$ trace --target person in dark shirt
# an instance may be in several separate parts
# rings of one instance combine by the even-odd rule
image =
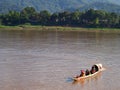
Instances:
[[[95,73],[96,71],[94,66],[93,66],[90,72],[91,72],[91,74]]]
[[[86,75],[86,76],[90,74],[90,72],[87,68],[85,73]]]

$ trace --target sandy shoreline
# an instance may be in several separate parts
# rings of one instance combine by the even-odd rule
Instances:
[[[120,29],[116,28],[89,28],[75,27],[69,27],[55,26],[34,26],[23,25],[19,26],[0,26],[0,30],[39,30],[46,31],[50,30],[55,31],[79,31],[92,32],[106,32],[109,33],[107,32],[112,33],[116,33],[114,32],[119,33],[120,33]]]

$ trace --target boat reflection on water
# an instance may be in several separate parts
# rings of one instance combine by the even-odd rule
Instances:
[[[75,79],[72,83],[73,85],[80,84],[82,86],[83,86],[88,83],[93,81],[97,82],[98,79],[101,78],[101,73],[103,72],[99,72],[99,73],[92,77],[84,79],[78,80],[80,81],[75,81]]]

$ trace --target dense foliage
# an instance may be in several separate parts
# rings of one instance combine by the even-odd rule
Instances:
[[[116,28],[120,28],[120,16],[119,14],[107,12],[99,10],[90,9],[84,12],[77,11],[71,12],[66,11],[62,12],[56,13],[51,14],[51,13],[45,10],[40,12],[38,12],[32,7],[28,7],[24,8],[21,12],[12,11],[8,11],[10,12],[6,14],[1,14],[0,17],[0,24],[3,25],[20,25],[25,24],[38,25],[61,26],[69,26],[86,27],[107,27]]]

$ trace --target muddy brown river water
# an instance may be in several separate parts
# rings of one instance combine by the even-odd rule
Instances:
[[[120,90],[120,33],[111,33],[97,32],[69,31],[13,31],[5,30],[7,31],[2,30],[1,32],[0,30],[0,90]],[[102,63],[106,70],[101,73],[93,78],[90,78],[86,80],[83,80],[79,82],[73,82],[71,78],[76,75],[79,74],[81,69],[87,69],[91,68],[92,65],[98,63]]]

